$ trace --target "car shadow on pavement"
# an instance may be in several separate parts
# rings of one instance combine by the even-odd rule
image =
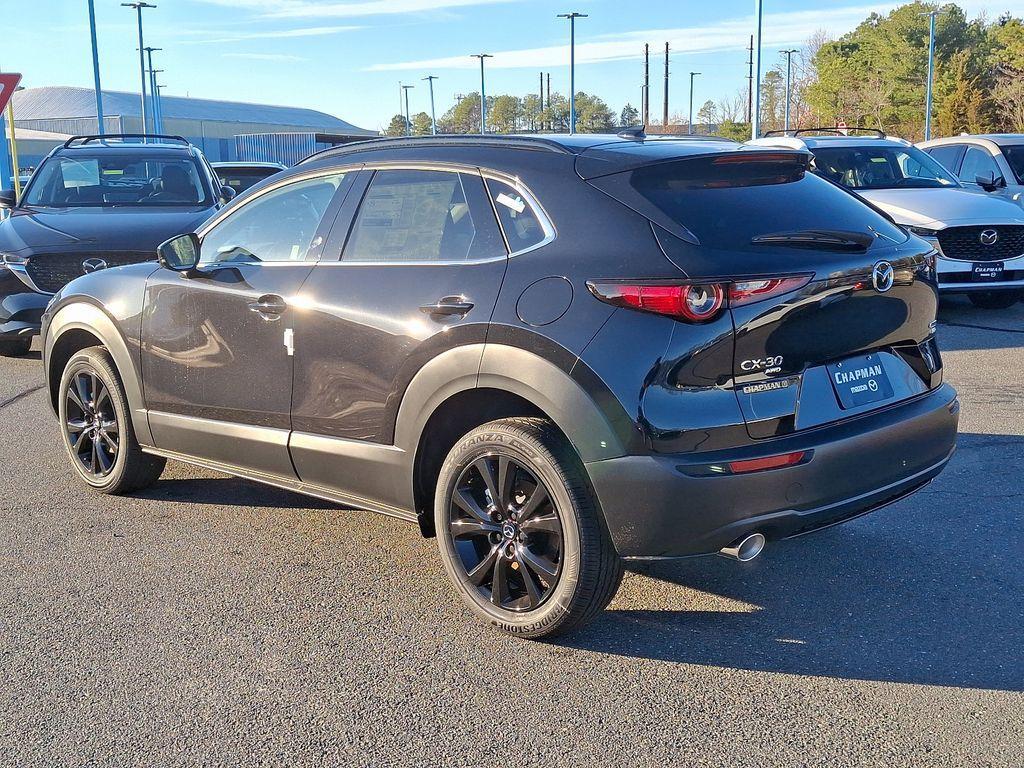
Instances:
[[[294,493],[290,491],[233,477],[200,477],[196,478],[164,478],[149,488],[132,494],[138,498],[194,504],[267,508],[328,510],[346,508],[332,502]]]
[[[593,625],[563,642],[568,646],[633,657],[781,673],[1018,691],[1024,691],[1024,511],[1024,496],[1018,469],[1024,459],[1024,437],[1003,435],[961,434],[959,451],[943,475],[917,495],[858,520],[799,539],[771,544],[760,558],[745,565],[715,557],[660,563],[628,575],[618,601]]]
[[[964,296],[951,296],[942,298],[938,313],[937,337],[941,351],[993,350],[1013,348],[1018,349],[1024,345],[1024,302],[1020,302],[1012,307],[1004,310],[990,310],[975,308]]]

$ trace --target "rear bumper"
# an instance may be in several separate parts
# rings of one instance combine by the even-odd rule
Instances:
[[[587,463],[587,469],[602,506],[611,536],[620,557],[642,559],[681,557],[713,553],[748,533],[761,532],[771,540],[794,536],[841,522],[889,504],[921,488],[942,471],[955,450],[959,405],[954,388],[944,384],[928,394],[878,412],[806,432],[737,449],[696,454],[632,456]],[[812,452],[809,461],[792,467],[737,475],[707,473],[708,466],[797,451]]]

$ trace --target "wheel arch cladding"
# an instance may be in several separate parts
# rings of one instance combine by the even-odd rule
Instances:
[[[77,302],[60,307],[48,325],[46,338],[44,342],[46,351],[46,376],[52,406],[56,412],[57,392],[61,376],[68,360],[82,349],[92,346],[103,346],[111,356],[130,407],[133,426],[140,444],[152,444],[148,421],[145,415],[143,392],[133,356],[128,344],[112,319],[100,308],[90,303]]]
[[[561,368],[536,354],[516,347],[492,344],[460,347],[441,354],[425,365],[410,382],[399,410],[396,428],[396,446],[406,451],[412,461],[410,493],[426,534],[431,535],[430,516],[421,514],[433,506],[433,479],[449,450],[464,433],[488,421],[514,416],[541,416],[550,420],[566,437],[584,462],[623,455],[625,451],[621,440],[596,402],[579,383]]]

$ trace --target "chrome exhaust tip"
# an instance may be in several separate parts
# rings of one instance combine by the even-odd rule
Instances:
[[[759,556],[765,547],[766,539],[764,535],[760,533],[753,533],[742,538],[730,545],[722,548],[719,552],[720,555],[740,562],[748,562]]]

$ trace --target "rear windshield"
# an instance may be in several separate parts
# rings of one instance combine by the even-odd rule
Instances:
[[[775,162],[767,156],[756,162],[736,160],[726,163],[709,158],[648,166],[632,172],[631,184],[636,191],[672,219],[688,229],[706,246],[731,249],[749,247],[753,238],[770,234],[815,231],[839,231],[872,234],[872,230],[896,242],[905,242],[906,236],[898,227],[853,195],[810,173],[791,159]]]
[[[216,172],[222,184],[231,187],[238,193],[248,189],[264,179],[279,172],[279,169],[269,168],[217,168]]]
[[[1017,183],[1024,184],[1024,144],[1019,145],[1002,146],[1002,151],[1016,177]]]
[[[45,207],[185,206],[210,205],[210,195],[196,162],[190,157],[182,154],[170,155],[98,152],[94,155],[77,149],[72,156],[58,156],[48,159],[35,174],[24,201],[25,205]]]

